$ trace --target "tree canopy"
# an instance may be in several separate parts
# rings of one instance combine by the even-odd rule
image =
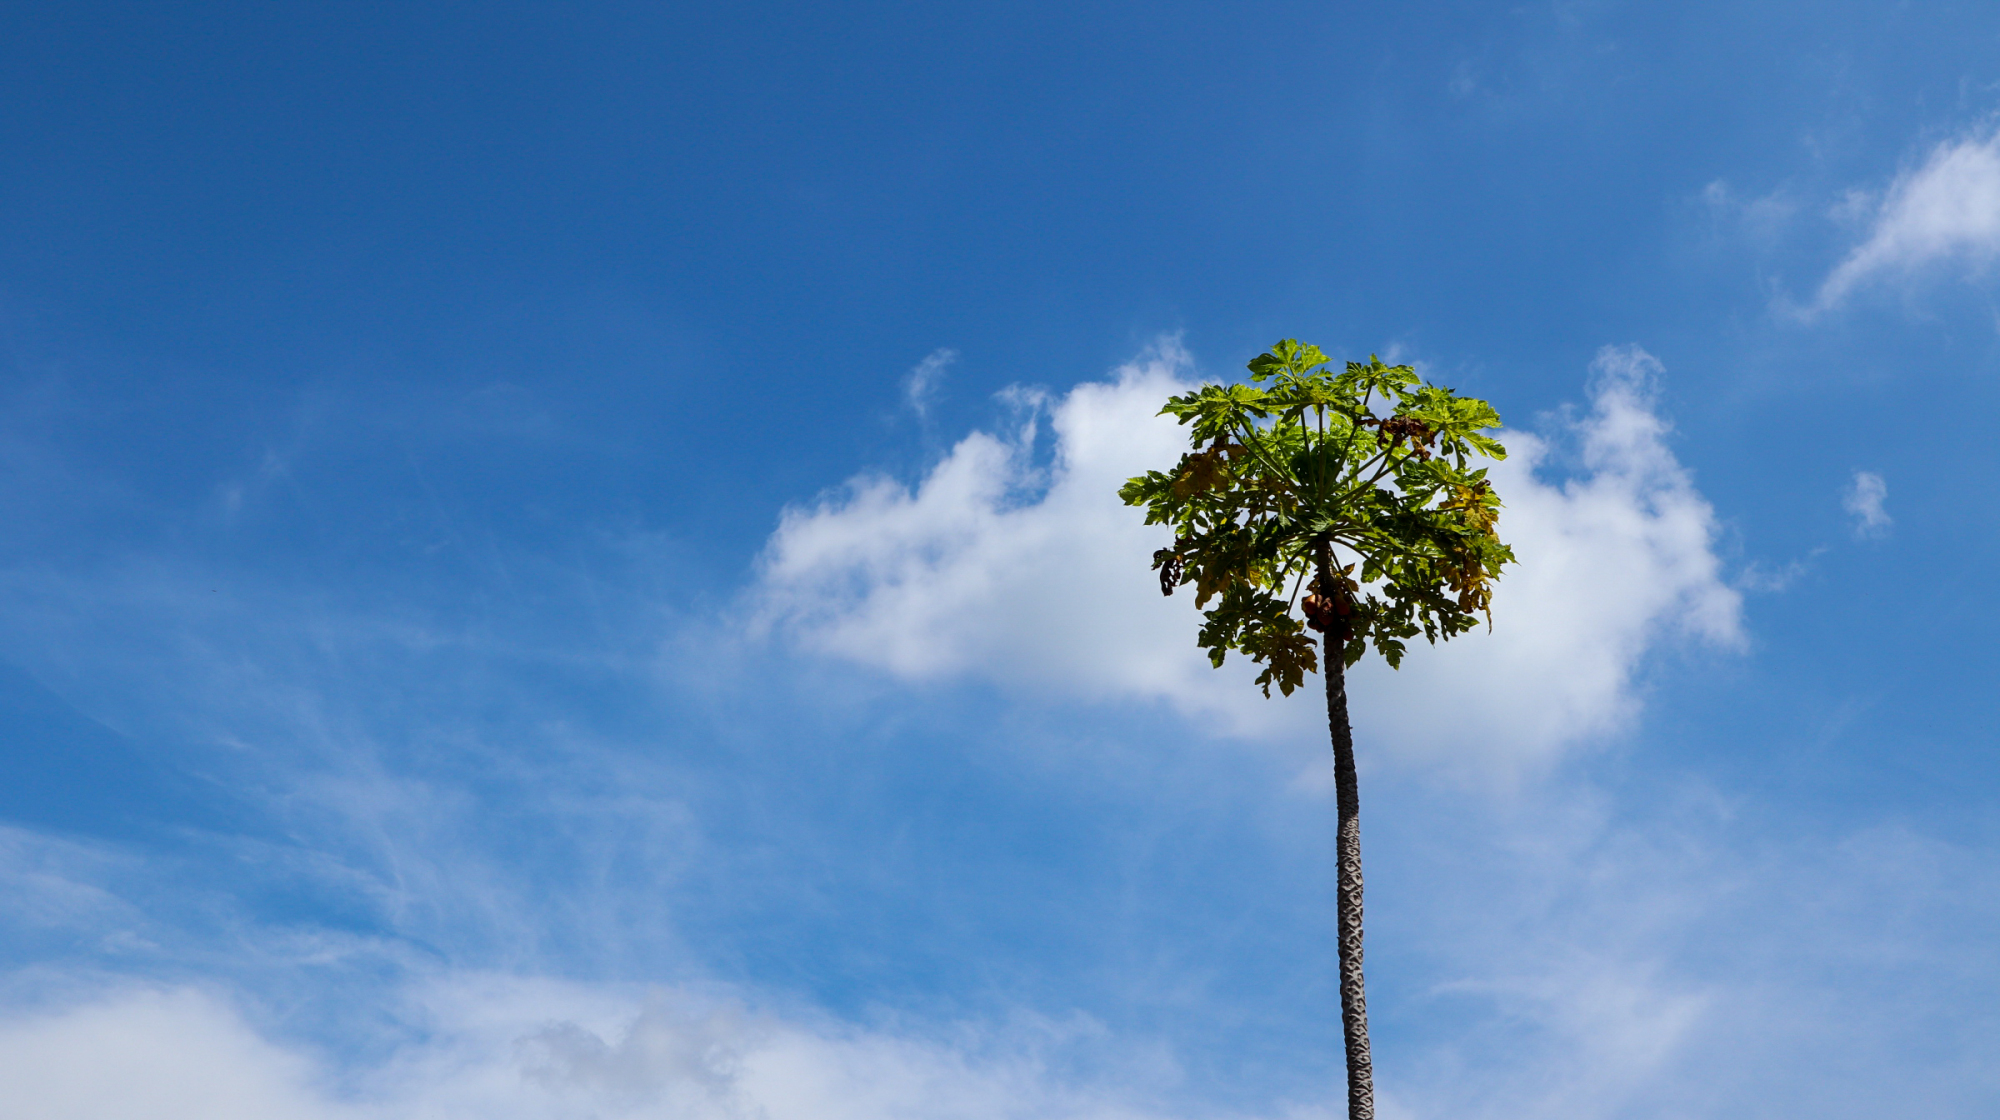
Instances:
[[[1490,404],[1423,381],[1410,366],[1352,362],[1336,373],[1322,350],[1287,338],[1248,364],[1251,383],[1209,384],[1169,400],[1161,411],[1190,427],[1191,448],[1172,470],[1131,478],[1119,492],[1126,504],[1145,507],[1147,523],[1171,525],[1177,540],[1153,555],[1163,594],[1190,582],[1206,618],[1198,640],[1218,668],[1233,649],[1264,666],[1256,682],[1268,697],[1273,684],[1288,695],[1319,665],[1310,628],[1336,635],[1350,667],[1372,646],[1395,668],[1409,639],[1419,634],[1433,642],[1467,631],[1490,614],[1491,583],[1514,556],[1495,531],[1501,502],[1473,457],[1503,459],[1506,449],[1485,432],[1501,422]]]

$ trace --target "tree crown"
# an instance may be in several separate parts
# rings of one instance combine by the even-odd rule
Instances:
[[[1252,384],[1208,384],[1168,400],[1161,412],[1189,426],[1191,448],[1172,469],[1131,478],[1119,491],[1126,504],[1145,507],[1147,523],[1172,526],[1176,542],[1153,555],[1163,594],[1191,582],[1205,618],[1198,640],[1218,668],[1233,648],[1264,666],[1257,685],[1289,694],[1318,666],[1316,648],[1305,627],[1335,635],[1349,666],[1371,646],[1396,668],[1408,639],[1420,633],[1432,643],[1468,631],[1490,613],[1492,582],[1514,555],[1495,533],[1501,503],[1473,456],[1502,459],[1506,450],[1485,432],[1501,423],[1490,404],[1423,381],[1410,366],[1351,362],[1338,374],[1320,349],[1287,338],[1247,364]],[[1296,599],[1305,623],[1291,614]]]

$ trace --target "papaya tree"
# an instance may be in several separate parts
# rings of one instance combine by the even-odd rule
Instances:
[[[1501,504],[1477,458],[1503,459],[1503,446],[1485,432],[1501,423],[1490,404],[1423,381],[1409,366],[1349,362],[1337,373],[1319,348],[1287,339],[1247,364],[1251,383],[1209,384],[1169,399],[1161,411],[1189,428],[1190,448],[1171,469],[1129,479],[1119,493],[1126,504],[1145,508],[1147,523],[1170,526],[1175,540],[1152,556],[1163,594],[1190,583],[1204,619],[1197,640],[1217,668],[1236,650],[1262,668],[1254,684],[1289,695],[1322,668],[1336,780],[1337,938],[1350,1119],[1373,1120],[1374,1106],[1363,972],[1363,902],[1358,789],[1346,694],[1346,672],[1371,650],[1398,668],[1408,641],[1420,635],[1432,644],[1490,623],[1492,583],[1514,556],[1495,531]]]

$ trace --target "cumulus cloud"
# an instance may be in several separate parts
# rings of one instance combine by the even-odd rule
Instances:
[[[1039,397],[1015,395],[1028,406],[1012,431],[974,433],[961,440],[914,489],[880,475],[861,476],[816,506],[787,510],[761,561],[756,603],[763,624],[780,626],[813,649],[869,663],[906,679],[934,679],[978,673],[1016,682],[1078,687],[1092,694],[1154,693],[1201,685],[1182,649],[1189,607],[1184,597],[1163,601],[1146,567],[1160,531],[1145,529],[1113,492],[1126,476],[1177,455],[1183,438],[1172,422],[1151,416],[1165,396],[1182,388],[1188,356],[1170,344],[1101,382],[1080,385],[1053,406],[1054,462],[1041,466],[1034,455],[1044,411]]]
[[[866,474],[813,504],[786,511],[762,558],[754,600],[758,625],[783,632],[805,648],[919,681],[974,677],[1090,699],[1138,698],[1164,701],[1245,736],[1308,726],[1318,717],[1309,696],[1266,702],[1248,684],[1244,665],[1214,672],[1192,642],[1196,616],[1186,593],[1163,600],[1149,572],[1149,555],[1167,539],[1114,495],[1124,478],[1175,459],[1184,446],[1184,432],[1156,412],[1165,396],[1189,387],[1193,361],[1177,344],[1166,341],[1103,381],[1083,383],[1007,430],[969,434],[914,486]],[[1712,511],[1670,449],[1651,388],[1660,366],[1642,349],[1604,349],[1593,364],[1586,408],[1560,418],[1548,436],[1506,432],[1512,456],[1492,473],[1507,504],[1501,527],[1522,562],[1504,578],[1495,602],[1496,628],[1413,654],[1400,673],[1370,669],[1357,689],[1356,723],[1384,735],[1404,757],[1511,765],[1552,757],[1569,744],[1619,728],[1637,708],[1632,679],[1646,653],[1663,639],[1680,635],[1726,646],[1740,641],[1739,598],[1721,579]],[[1044,419],[1053,434],[1050,454],[1037,455]],[[1567,455],[1578,468],[1565,476],[1557,468]]]
[[[1832,308],[1866,282],[1886,274],[1906,274],[1931,263],[1956,259],[1977,267],[1987,265],[2000,251],[2000,130],[1939,143],[1920,165],[1899,175],[1871,211],[1865,237],[1825,279],[1808,314]]]
[[[1856,470],[1850,485],[1843,495],[1843,507],[1854,519],[1854,533],[1860,537],[1874,537],[1886,533],[1893,520],[1884,509],[1887,491],[1885,479],[1878,473]]]

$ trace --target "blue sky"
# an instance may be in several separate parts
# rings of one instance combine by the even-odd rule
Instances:
[[[2000,12],[1974,4],[856,5],[99,5],[73,1],[0,11],[0,1075],[22,1116],[292,1120],[491,1117],[1309,1119],[1340,1116],[1325,732],[1308,700],[1269,701],[1197,655],[1191,606],[1153,590],[1150,531],[1111,496],[1119,479],[1175,454],[1158,400],[1295,335],[1346,358],[1381,352],[1495,404],[1509,423],[1503,528],[1523,558],[1496,598],[1496,629],[1356,678],[1378,1079],[1386,1118],[1988,1117],[1995,1110],[2000,897],[1990,422],[2000,415]]]

